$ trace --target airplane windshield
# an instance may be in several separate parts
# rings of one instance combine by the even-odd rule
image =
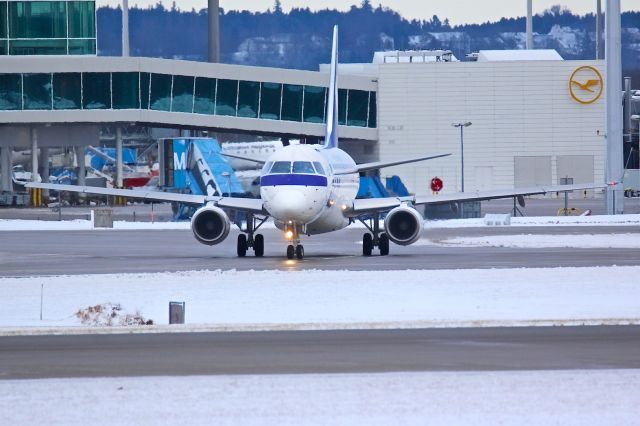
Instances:
[[[301,161],[296,161],[294,162],[293,163],[293,173],[310,174],[315,174],[315,171],[313,167],[311,162]]]
[[[267,174],[271,168],[273,164],[273,162],[271,161],[267,162],[266,162],[262,169],[262,174]]]
[[[316,170],[318,174],[322,175],[326,175],[325,174],[324,168],[323,168],[321,163],[319,162],[313,162],[313,166],[314,165]]]
[[[278,161],[274,162],[272,167],[270,173],[275,174],[281,174],[290,173],[291,171],[291,162],[283,161]]]

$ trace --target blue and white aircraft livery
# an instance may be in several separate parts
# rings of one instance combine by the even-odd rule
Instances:
[[[369,230],[363,236],[362,254],[369,257],[377,246],[380,255],[388,255],[390,242],[401,245],[410,245],[420,238],[423,227],[423,216],[414,208],[418,205],[436,204],[515,197],[523,204],[523,196],[598,187],[594,185],[572,185],[451,194],[428,197],[396,197],[365,199],[356,199],[359,185],[359,174],[368,170],[444,157],[451,154],[437,154],[397,161],[356,164],[349,155],[338,147],[338,86],[337,82],[338,26],[334,27],[328,101],[326,115],[327,121],[324,145],[290,145],[277,150],[265,161],[225,153],[227,157],[263,164],[260,180],[260,198],[255,199],[202,195],[50,184],[32,182],[28,187],[119,196],[185,203],[199,206],[191,219],[191,227],[196,239],[203,244],[214,245],[223,242],[229,233],[233,222],[240,230],[237,240],[237,256],[244,257],[249,249],[253,249],[255,256],[264,256],[264,236],[256,232],[267,219],[272,218],[276,226],[284,232],[288,243],[286,250],[287,259],[304,259],[304,250],[300,236],[338,231],[359,219]],[[383,227],[379,226],[382,214],[386,214]]]

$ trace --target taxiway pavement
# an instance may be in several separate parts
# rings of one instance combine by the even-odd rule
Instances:
[[[595,326],[587,327],[475,328],[438,329],[264,332],[224,333],[191,333],[0,337],[0,379],[20,379],[66,377],[95,377],[173,375],[334,373],[390,372],[395,371],[482,371],[640,368],[640,326]]]
[[[71,274],[152,272],[209,269],[263,270],[268,269],[288,270],[292,269],[373,270],[491,268],[640,265],[640,249],[622,248],[597,248],[593,249],[551,248],[465,247],[430,245],[399,246],[392,244],[390,256],[362,257],[360,243],[364,229],[347,229],[333,233],[302,238],[305,249],[305,260],[287,261],[285,257],[286,242],[281,232],[274,229],[265,229],[265,257],[256,259],[251,252],[243,259],[235,255],[236,235],[233,231],[223,243],[215,246],[206,246],[197,242],[189,230],[136,230],[76,231],[22,231],[0,232],[0,276],[25,276]],[[637,233],[640,239],[640,226],[597,226],[581,227],[540,226],[536,227],[495,227],[426,230],[422,237],[437,241],[458,236],[472,236],[518,234],[588,234]]]

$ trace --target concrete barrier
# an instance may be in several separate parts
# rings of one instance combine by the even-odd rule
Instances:
[[[488,226],[509,226],[511,223],[511,214],[486,214],[484,218],[484,224]]]
[[[93,228],[113,228],[113,209],[95,209],[91,211],[92,215]]]

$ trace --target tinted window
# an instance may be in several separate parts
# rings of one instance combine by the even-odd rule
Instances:
[[[174,75],[173,78],[173,88],[171,110],[175,112],[186,112],[191,113],[193,110],[193,105],[194,77]]]
[[[111,108],[111,75],[108,73],[83,73],[83,105],[84,109],[106,109]]]
[[[216,79],[197,77],[195,85],[195,91],[194,112],[202,114],[214,114],[215,110],[216,84]]]
[[[57,73],[53,75],[53,93],[54,109],[81,109],[81,73]]]
[[[301,121],[302,117],[302,108],[303,86],[299,85],[291,85],[285,84],[283,88],[283,92],[281,114],[281,119],[291,121]]]
[[[321,163],[319,162],[313,162],[313,166],[314,165],[316,170],[318,174],[325,175],[325,173],[324,168],[323,168]]]
[[[312,162],[297,161],[293,163],[293,173],[315,174],[315,171],[311,163]]]
[[[267,119],[271,119],[280,120],[280,107],[282,91],[282,84],[274,83],[262,83],[261,88],[260,118]]]
[[[139,100],[139,73],[135,72],[116,72],[112,74],[112,81],[113,89],[112,93],[113,99],[113,109],[134,109],[140,107]]]
[[[52,109],[52,93],[51,74],[23,74],[24,109],[31,110]]]
[[[290,173],[291,169],[291,164],[290,162],[282,161],[276,161],[271,169],[270,173],[274,174],[275,173]]]
[[[0,110],[17,110],[22,108],[22,78],[20,74],[0,74]]]

